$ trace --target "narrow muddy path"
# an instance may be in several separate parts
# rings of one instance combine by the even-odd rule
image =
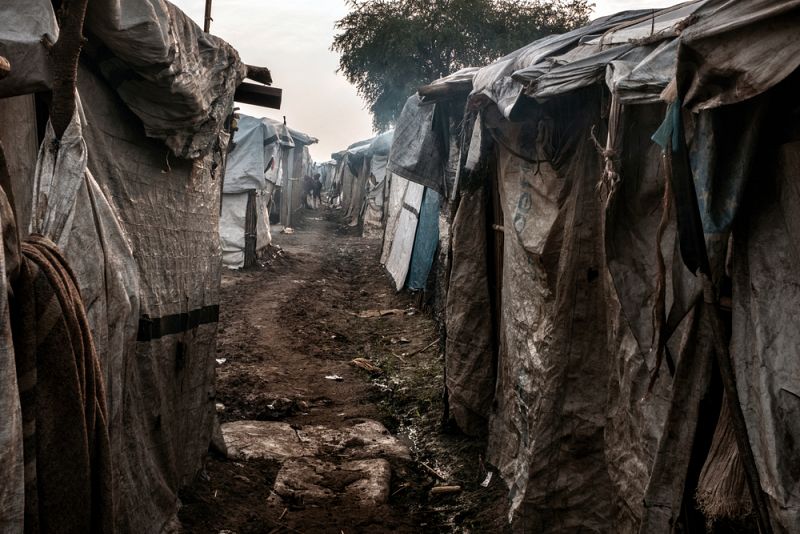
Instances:
[[[482,486],[490,469],[481,459],[482,444],[442,427],[442,362],[438,326],[411,295],[394,293],[379,263],[381,242],[354,236],[354,230],[340,224],[338,211],[322,209],[302,212],[293,233],[272,235],[274,244],[260,269],[223,274],[221,320],[217,359],[217,407],[226,445],[217,439],[219,451],[212,451],[193,484],[182,492],[180,518],[185,532],[235,534],[281,532],[323,533],[388,532],[504,532],[503,485],[495,475],[487,487]],[[437,493],[439,486],[460,486],[460,491]]]

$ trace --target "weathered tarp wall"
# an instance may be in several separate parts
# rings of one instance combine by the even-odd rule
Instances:
[[[164,150],[158,142],[147,140],[140,125],[104,82],[81,70],[79,90],[84,99],[94,104],[86,110],[87,124],[88,167],[107,196],[132,251],[139,277],[137,329],[134,344],[126,344],[125,352],[119,355],[119,376],[111,380],[114,402],[120,406],[111,420],[112,445],[117,451],[119,528],[124,531],[158,531],[177,508],[177,489],[190,481],[207,450],[214,417],[214,373],[221,260],[218,231],[221,172],[227,140],[224,136],[212,153],[196,161],[176,160],[165,173],[163,161]]]
[[[478,434],[489,417],[489,456],[510,486],[511,520],[519,532],[670,532],[677,528],[703,528],[707,519],[694,493],[701,470],[728,472],[709,451],[723,399],[711,330],[712,307],[702,301],[700,280],[687,267],[687,250],[680,224],[686,198],[664,189],[677,160],[650,139],[662,123],[688,138],[687,156],[717,292],[733,284],[732,351],[738,395],[774,532],[790,532],[797,523],[797,482],[787,464],[796,430],[792,392],[798,390],[791,360],[799,330],[776,316],[792,317],[794,275],[789,272],[797,208],[786,178],[798,174],[798,137],[792,96],[797,89],[794,29],[800,15],[797,2],[732,3],[714,0],[693,2],[654,12],[624,12],[564,35],[544,38],[478,72],[470,105],[480,113],[465,164],[473,170],[495,153],[502,214],[503,256],[501,309],[498,339],[493,339],[491,250],[486,238],[491,183],[459,185],[447,304],[447,375],[451,414],[465,431]],[[389,220],[382,261],[392,260],[403,210],[394,206],[402,193],[389,192]],[[421,117],[419,97],[408,101],[420,118],[397,132],[431,130],[436,112]],[[668,113],[659,95],[673,80],[672,94],[685,111]],[[408,169],[424,158],[412,157],[444,143],[435,139],[425,146],[410,143]],[[429,186],[439,177],[406,175],[409,180]],[[669,350],[662,363],[657,363],[658,342]],[[497,388],[493,391],[495,347],[498,351]],[[667,192],[675,201],[664,206]]]
[[[228,137],[221,127],[233,108],[233,91],[245,73],[234,48],[202,31],[170,3],[117,5],[109,3],[91,4],[85,29],[92,37],[78,75],[78,111],[59,144],[53,141],[51,130],[41,146],[34,178],[29,172],[36,158],[17,161],[12,189],[30,192],[19,196],[18,224],[51,237],[64,252],[76,274],[105,376],[113,463],[114,519],[119,532],[158,532],[173,518],[178,506],[177,488],[191,480],[208,448],[214,412],[214,363],[220,263],[218,216],[221,182]],[[19,94],[48,87],[50,71],[40,60],[47,56],[40,29],[25,33],[31,21],[55,22],[50,2],[13,2],[2,5],[5,16],[0,19],[0,43],[23,53],[14,62],[15,77],[3,81],[2,95]],[[13,106],[21,134],[35,131],[31,96],[21,96]],[[171,153],[196,159],[178,159]]]
[[[270,120],[240,115],[234,139],[235,147],[228,155],[225,170],[220,221],[220,235],[223,265],[235,269],[243,267],[245,262],[246,227],[248,196],[252,191],[256,195],[255,254],[267,247],[271,242],[269,219],[269,209],[275,185],[281,178],[281,166],[283,151],[293,148],[293,140],[288,146],[283,142],[285,126]]]

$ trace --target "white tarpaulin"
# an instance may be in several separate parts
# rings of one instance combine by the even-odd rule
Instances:
[[[395,288],[399,291],[404,287],[409,270],[421,205],[425,187],[417,183],[408,182],[403,198],[402,207],[395,227],[394,236],[391,242],[391,248],[385,266],[393,280]]]

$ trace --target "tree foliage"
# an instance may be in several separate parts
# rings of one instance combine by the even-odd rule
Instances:
[[[340,53],[339,69],[367,102],[373,115],[373,124],[378,131],[390,127],[399,114],[407,97],[415,92],[418,87],[467,66],[481,66],[547,35],[569,31],[586,23],[592,7],[588,0],[347,0],[351,11],[335,25],[337,33],[331,49]]]

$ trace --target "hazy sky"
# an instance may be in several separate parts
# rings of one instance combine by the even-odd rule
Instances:
[[[272,73],[275,86],[283,89],[282,110],[272,110],[242,105],[243,113],[280,119],[285,115],[289,126],[318,138],[320,143],[310,147],[313,158],[318,161],[329,160],[330,154],[355,142],[372,136],[371,118],[353,86],[337,73],[338,56],[329,50],[334,34],[333,24],[347,12],[344,0],[213,0],[211,32],[232,44],[239,52],[243,61],[249,64],[268,67]],[[595,17],[627,9],[662,7],[675,4],[678,0],[595,0]],[[205,0],[171,0],[202,27]]]

